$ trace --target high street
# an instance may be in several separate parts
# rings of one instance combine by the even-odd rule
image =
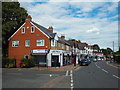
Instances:
[[[3,70],[3,88],[68,88],[72,90],[72,89],[79,88],[117,88],[119,87],[118,82],[120,79],[118,72],[119,69],[112,67],[107,64],[106,65],[106,61],[100,61],[96,62],[93,62],[87,66],[81,66],[74,69],[71,69],[63,71],[45,71],[47,70],[42,71],[32,70],[33,69],[17,71],[13,70]]]

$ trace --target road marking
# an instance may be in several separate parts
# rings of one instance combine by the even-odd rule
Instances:
[[[96,67],[100,69],[100,67],[98,66]]]
[[[73,90],[73,71],[71,69],[70,73],[71,81],[70,79],[71,83],[71,90]]]
[[[115,77],[119,79],[120,79],[120,77],[119,77],[115,75],[112,75]]]
[[[71,87],[73,87],[73,83],[71,83]]]
[[[68,71],[69,73],[68,69],[66,72],[66,76],[68,76]]]
[[[71,69],[71,73],[72,75],[72,71]]]
[[[71,83],[73,83],[73,80],[71,80]]]
[[[109,72],[104,69],[101,70],[107,73]]]
[[[73,90],[74,87],[71,87],[71,90]]]
[[[96,67],[100,69],[102,67],[99,67],[95,62]]]

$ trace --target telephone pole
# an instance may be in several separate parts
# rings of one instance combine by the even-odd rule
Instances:
[[[114,55],[114,40],[113,43],[113,62],[115,62]]]

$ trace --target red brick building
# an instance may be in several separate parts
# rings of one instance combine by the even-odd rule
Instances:
[[[60,37],[59,39],[56,33],[53,33],[53,27],[49,27],[48,29],[32,21],[32,19],[29,15],[26,19],[25,23],[9,38],[9,42],[8,57],[10,58],[14,58],[18,61],[16,63],[17,67],[19,67],[21,62],[21,59],[24,58],[31,58],[29,57],[34,56],[36,60],[35,61],[36,65],[37,64],[40,62],[38,61],[45,62],[50,66],[52,65],[52,61],[50,60],[56,60],[52,58],[54,58],[58,59],[54,62],[60,63],[61,67],[62,66],[64,62],[63,60],[63,56],[70,54],[70,45],[67,43],[65,43],[65,40],[63,40],[61,41]],[[60,52],[56,54],[55,52]],[[54,55],[56,56],[51,56]],[[61,46],[62,44],[62,48]]]

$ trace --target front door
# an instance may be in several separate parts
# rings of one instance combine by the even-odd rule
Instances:
[[[59,62],[59,56],[52,56],[51,64],[53,64],[50,66],[54,67],[58,67],[60,63]]]

